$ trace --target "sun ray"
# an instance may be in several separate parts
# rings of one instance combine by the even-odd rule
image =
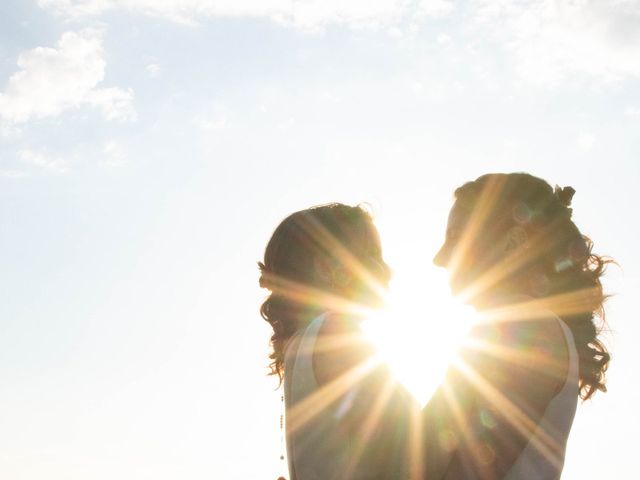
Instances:
[[[309,307],[316,307],[337,312],[354,314],[364,317],[370,314],[371,307],[329,291],[291,280],[281,275],[267,271],[262,272],[262,282],[275,294]],[[329,252],[331,257],[338,259],[357,280],[380,298],[384,298],[387,294],[387,286],[355,255],[320,222],[311,216],[300,222],[300,227],[305,230],[307,238],[312,239],[322,251]]]
[[[411,392],[418,402],[424,406],[443,380],[449,363],[457,354],[458,348],[472,323],[473,315],[471,308],[454,301],[447,295],[433,298],[430,307],[430,314],[427,316],[420,312],[425,308],[421,303],[421,292],[405,288],[399,289],[402,293],[396,297],[397,286],[393,286],[387,309],[377,312],[366,320],[362,325],[365,335],[375,347],[379,356],[389,367],[394,376]],[[433,340],[434,331],[438,331],[438,341]]]
[[[356,275],[359,281],[365,284],[382,298],[386,293],[386,289],[364,264],[340,241],[319,221],[313,217],[309,217],[303,226],[309,229],[308,234],[309,238],[315,239],[322,249],[328,252],[331,252],[331,256],[336,257]]]
[[[557,440],[547,431],[539,426],[534,420],[503,393],[496,388],[472,367],[463,361],[456,362],[456,369],[464,375],[476,389],[477,392],[485,399],[522,435],[528,438],[533,447],[537,449],[546,459],[559,468],[561,467],[561,460],[556,452],[560,452],[562,449]],[[535,436],[532,432],[536,432]]]
[[[394,386],[394,382],[389,378],[382,387],[367,415],[363,423],[362,429],[358,432],[358,436],[355,440],[355,445],[351,455],[350,463],[345,473],[345,478],[350,478],[353,472],[357,467],[361,456],[367,443],[374,432],[376,427],[393,392]]]
[[[379,364],[379,360],[375,357],[369,357],[348,370],[333,380],[323,385],[312,394],[306,397],[292,406],[287,415],[288,430],[292,433],[305,425],[314,418],[335,401],[345,394],[375,368]]]
[[[338,333],[326,334],[323,336],[322,341],[318,341],[314,344],[305,349],[301,345],[299,352],[300,355],[311,355],[315,353],[329,353],[333,351],[345,351],[345,349],[358,349],[363,350],[369,348],[370,346],[363,338],[362,334],[359,332],[351,332],[347,333]]]
[[[422,413],[420,409],[416,408],[410,408],[410,414],[408,446],[409,472],[411,479],[420,479],[424,478],[425,470],[424,445],[424,437],[422,417]]]
[[[322,289],[313,287],[287,279],[279,275],[268,273],[262,273],[269,285],[269,289],[275,294],[309,307],[323,307],[324,309],[339,312],[346,312],[366,316],[371,309],[359,303]]]
[[[504,182],[500,177],[490,178],[486,185],[483,189],[474,207],[473,212],[470,216],[465,228],[456,244],[456,248],[449,260],[448,269],[454,273],[464,268],[463,263],[464,259],[468,254],[479,233],[484,226],[487,219],[498,199],[502,189]]]
[[[553,249],[554,233],[557,225],[553,222],[539,230],[529,238],[525,247],[505,251],[502,259],[494,265],[487,269],[483,274],[457,295],[465,303],[472,299],[477,297],[488,291],[497,284],[527,266],[537,262],[549,255],[549,251]],[[468,253],[469,245],[474,242],[474,237],[479,229],[478,224],[482,219],[476,219],[472,217],[456,249],[448,268],[454,274],[464,267],[462,260]],[[568,261],[571,266],[573,262],[568,251],[566,257],[557,259],[560,263]],[[586,305],[583,298],[582,305]]]
[[[478,322],[491,323],[510,321],[525,321],[540,317],[542,313],[553,312],[554,315],[562,318],[592,312],[600,297],[600,290],[596,287],[589,287],[583,289],[555,294],[550,296],[537,298],[529,298],[513,303],[486,310],[478,314]]]
[[[477,449],[476,440],[470,426],[468,409],[462,408],[462,401],[468,400],[465,394],[455,390],[449,377],[442,385],[424,412],[425,435],[431,440],[427,443],[428,448],[425,452],[426,466],[429,478],[442,478],[449,462],[442,463],[442,455],[453,454],[453,452],[461,447],[466,447],[464,451],[469,453],[474,464],[480,465],[481,458]]]
[[[536,368],[543,369],[553,375],[556,371],[558,378],[564,378],[563,374],[567,362],[557,359],[550,358],[548,354],[536,351],[523,351],[517,348],[501,345],[491,342],[474,339],[470,339],[465,342],[465,347],[471,349],[482,352],[510,365],[528,366],[536,364]]]
[[[288,428],[292,433],[305,425],[360,382],[380,364],[380,358],[386,355],[379,355],[364,360],[292,407],[288,413]],[[539,299],[534,299],[486,311],[477,321],[482,322],[520,321],[533,318],[534,312],[549,308],[558,314],[577,313],[585,310],[585,295],[589,295],[589,290]],[[371,310],[338,295],[272,275],[269,280],[274,292],[305,305],[325,306],[334,311],[354,313],[362,317],[373,317]],[[521,434],[528,435],[536,428],[536,424],[528,415],[469,366],[460,360],[452,358],[456,366],[483,397],[498,407],[508,422]],[[461,299],[468,299],[483,293],[536,258],[547,246],[535,238],[530,249],[518,249],[508,252],[505,259],[491,268],[460,295]],[[364,265],[323,227],[315,222],[307,224],[311,238],[316,238],[322,248],[328,250],[373,291],[384,297],[387,291]],[[484,228],[489,213],[500,195],[502,186],[497,183],[484,189],[468,224],[450,261],[451,270],[463,268],[462,262],[476,235]],[[467,415],[451,387],[445,383],[443,387],[451,416],[472,461],[481,469],[487,458],[469,425]],[[369,408],[353,452],[352,461],[357,462],[374,432],[388,403],[393,389],[391,382],[381,385]],[[425,466],[423,430],[415,425],[423,425],[416,410],[411,413],[412,419],[409,435],[409,467],[412,478],[421,478],[429,466]],[[475,340],[466,346],[510,362],[522,364],[543,360],[543,356]],[[317,345],[323,351],[337,350],[351,347],[362,339],[356,333],[334,335]],[[546,431],[533,440],[537,448],[552,461],[557,461],[557,445],[552,435]],[[404,337],[385,357],[396,373],[390,358],[403,348],[408,351],[406,333]],[[424,366],[414,359],[404,365],[412,364],[409,376],[424,375]],[[419,311],[419,306],[413,305],[414,311],[408,311],[406,305],[403,312],[396,311],[393,315],[416,321],[414,313]],[[451,322],[456,320],[447,317],[452,312],[446,307],[441,310],[443,318]],[[428,330],[422,331],[418,329],[413,336],[428,338]],[[392,336],[388,330],[382,343],[389,342]],[[400,321],[394,318],[396,328]]]

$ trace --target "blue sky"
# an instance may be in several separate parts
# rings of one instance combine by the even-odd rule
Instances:
[[[636,1],[349,1],[42,0],[4,2],[0,7],[0,203],[2,267],[0,278],[0,474],[10,479],[203,478],[256,479],[279,473],[278,397],[273,379],[264,377],[269,331],[256,312],[261,299],[255,265],[274,227],[289,212],[325,201],[371,202],[382,233],[383,246],[400,285],[412,284],[422,305],[446,290],[446,276],[429,265],[442,237],[453,188],[488,171],[528,171],[557,184],[575,186],[574,213],[577,224],[595,239],[597,251],[614,256],[622,266],[609,275],[611,344],[614,353],[609,392],[579,409],[567,460],[567,478],[628,477],[634,466],[631,439],[640,392],[630,379],[638,330],[631,301],[639,286],[639,260],[633,239],[639,234],[636,192],[640,174],[640,3]],[[429,311],[416,311],[416,317],[439,328]],[[581,465],[584,458],[599,458],[598,465]]]

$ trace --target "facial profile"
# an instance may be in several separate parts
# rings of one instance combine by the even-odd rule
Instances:
[[[507,239],[503,230],[499,225],[481,227],[472,219],[473,210],[459,201],[456,201],[449,214],[444,243],[433,259],[434,264],[449,271],[449,281],[452,292],[457,295],[472,287],[491,266],[496,264],[503,255],[507,247]]]
[[[571,210],[568,206],[575,190],[570,187],[555,190],[542,179],[523,173],[508,174],[488,174],[461,186],[455,192],[455,201],[449,215],[445,242],[434,258],[434,263],[449,270],[451,290],[465,301],[476,306],[488,302],[492,303],[501,296],[516,295],[541,296],[563,288],[560,275],[555,266],[559,264],[578,266],[571,258],[570,246],[579,243],[586,248],[583,238],[571,220]]]
[[[329,311],[351,315],[360,315],[368,310],[381,307],[390,276],[390,270],[383,258],[379,235],[370,214],[362,207],[335,203],[310,208],[293,213],[283,220],[276,229],[266,247],[263,261],[258,264],[261,272],[260,286],[269,290],[270,294],[261,307],[262,317],[273,326],[274,334],[271,341],[274,350],[272,354],[272,373],[280,375],[282,371],[283,350],[286,339],[320,313]]]
[[[457,188],[454,193],[454,203],[449,215],[445,241],[433,260],[435,264],[449,271],[452,291],[467,303],[481,310],[490,310],[495,307],[526,308],[527,303],[555,313],[566,321],[576,342],[580,359],[580,397],[588,400],[596,391],[606,391],[605,376],[610,356],[599,335],[606,326],[604,315],[604,303],[607,297],[603,291],[601,279],[612,259],[593,252],[593,242],[579,230],[572,218],[571,202],[576,190],[572,187],[553,187],[544,180],[528,173],[488,173]]]

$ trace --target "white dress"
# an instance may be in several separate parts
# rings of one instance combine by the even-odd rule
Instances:
[[[556,317],[563,332],[568,350],[569,366],[566,380],[562,389],[549,403],[541,419],[533,436],[506,475],[504,480],[554,480],[560,478],[564,462],[567,442],[576,411],[579,391],[579,359],[573,335],[569,328],[560,318]]]
[[[310,399],[319,389],[312,366],[313,351],[318,333],[327,315],[321,315],[316,318],[304,329],[296,333],[290,340],[285,350],[284,367],[284,382],[286,417],[286,440],[290,480],[328,480],[339,479],[346,468],[348,439],[338,430],[339,411],[337,405],[330,405],[298,425],[294,425],[294,418],[305,418],[305,413],[314,408]],[[294,411],[299,414],[291,415]]]
[[[357,381],[340,391],[317,383],[313,369],[313,352],[317,336],[326,318],[325,313],[314,319],[308,326],[295,334],[289,342],[285,350],[284,367],[285,416],[286,438],[290,480],[395,480],[404,479],[404,449],[403,440],[406,435],[403,429],[404,422],[393,417],[392,428],[384,427],[378,422],[373,432],[363,436],[361,430],[353,431],[345,428],[344,420],[359,392],[359,385]],[[394,411],[389,400],[385,410]],[[329,389],[337,393],[330,395]],[[405,410],[400,407],[395,411]]]

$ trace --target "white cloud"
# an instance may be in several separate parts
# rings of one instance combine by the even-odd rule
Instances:
[[[454,9],[454,5],[453,1],[449,0],[421,0],[418,4],[418,11],[422,14],[429,17],[435,17],[435,18],[448,16]]]
[[[596,142],[595,136],[589,133],[582,133],[578,135],[577,142],[579,148],[584,151],[587,152],[592,150]]]
[[[2,170],[0,173],[3,176],[9,178],[19,178],[27,176],[27,173],[23,171],[17,170]]]
[[[45,47],[38,47],[20,54],[16,63],[20,69],[10,77],[4,92],[0,93],[0,118],[11,124],[19,124],[33,119],[57,116],[66,110],[88,105],[100,108],[107,119],[132,119],[135,115],[132,104],[133,90],[113,87],[105,88],[96,87],[104,80],[106,63],[102,46],[102,36],[100,32],[92,29],[85,29],[78,32],[67,32],[62,35],[55,48]]]
[[[151,78],[156,78],[159,74],[161,70],[161,66],[159,64],[155,63],[151,63],[147,65],[146,64],[145,69]]]
[[[624,112],[625,116],[633,120],[637,120],[640,119],[640,108],[631,106],[626,108]]]
[[[98,14],[117,9],[133,13],[163,17],[180,23],[193,24],[201,17],[228,16],[256,16],[267,17],[284,24],[289,24],[305,29],[314,30],[330,23],[345,24],[354,27],[382,27],[392,25],[403,18],[418,16],[440,17],[448,14],[453,9],[451,0],[424,0],[417,2],[410,0],[220,0],[39,0],[38,4],[42,7],[72,18]]]
[[[133,107],[133,101],[134,95],[132,89],[123,89],[115,87],[94,89],[88,92],[84,100],[88,104],[92,105],[101,109],[107,120],[134,120],[136,117],[136,113]]]
[[[22,133],[22,129],[18,126],[9,123],[5,121],[1,121],[2,117],[0,115],[0,139],[14,137],[18,136]]]
[[[72,17],[76,17],[88,15],[93,15],[102,13],[114,7],[116,2],[112,0],[38,0],[38,5],[43,8],[49,9]]]
[[[105,143],[102,150],[103,156],[103,164],[112,167],[119,166],[126,163],[126,153],[124,148],[119,141],[112,140]]]
[[[222,115],[213,116],[209,115],[198,115],[193,118],[192,121],[195,126],[201,130],[211,132],[211,131],[222,130],[228,126],[228,122],[226,116]]]
[[[28,148],[26,148],[19,151],[18,156],[22,162],[52,171],[62,172],[66,171],[68,167],[66,162],[62,159],[56,157],[52,157],[42,152],[37,152]]]
[[[402,37],[404,32],[414,30],[426,19],[446,17],[456,13],[463,30],[472,34],[471,46],[475,48],[487,44],[491,49],[497,45],[508,53],[514,63],[517,76],[529,83],[548,86],[555,86],[574,74],[586,75],[604,82],[613,82],[629,77],[640,77],[640,0],[470,0],[466,2],[455,2],[451,0],[133,0],[38,0],[40,6],[65,16],[75,18],[115,11],[160,17],[187,24],[196,24],[201,18],[240,16],[265,17],[285,25],[291,25],[311,32],[331,23],[356,28],[382,28],[394,37]]]
[[[521,78],[536,84],[554,86],[573,74],[584,74],[605,82],[614,82],[629,76],[640,77],[640,2],[635,0],[473,0],[471,13],[475,20],[476,25],[486,29],[495,40],[514,56],[517,72]]]

